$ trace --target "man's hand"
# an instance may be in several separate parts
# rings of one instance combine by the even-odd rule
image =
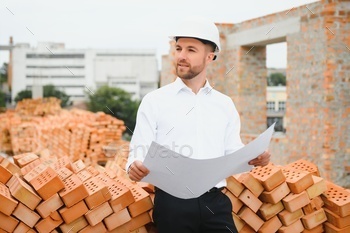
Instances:
[[[265,152],[261,154],[256,158],[248,162],[250,163],[247,164],[251,165],[258,166],[265,166],[269,163],[270,159],[270,155],[271,156],[269,152],[267,151],[265,151]]]
[[[139,182],[137,181],[139,181],[149,173],[149,170],[145,167],[141,161],[135,160],[130,166],[128,171],[129,177],[131,180]]]

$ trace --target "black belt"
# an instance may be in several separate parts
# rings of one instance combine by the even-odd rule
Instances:
[[[206,192],[208,193],[221,191],[226,187],[222,187],[218,188],[216,187],[214,187],[212,188]],[[159,187],[154,187],[155,191],[160,190],[162,189],[157,188]]]

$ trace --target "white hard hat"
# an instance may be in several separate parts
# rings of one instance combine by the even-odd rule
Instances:
[[[214,23],[206,20],[207,19],[200,18],[196,17],[198,18],[194,18],[188,19],[180,23],[172,36],[169,36],[171,39],[176,40],[176,38],[183,37],[197,38],[209,41],[215,44],[216,46],[215,51],[213,52],[217,53],[221,51],[220,42],[220,38],[218,29]]]

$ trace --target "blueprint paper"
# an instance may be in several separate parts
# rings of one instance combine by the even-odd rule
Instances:
[[[186,199],[195,198],[200,196],[224,179],[234,174],[250,171],[253,167],[247,163],[261,154],[268,148],[274,129],[274,123],[264,132],[251,142],[240,149],[228,155],[211,159],[194,159],[187,157],[166,148],[155,142],[152,143],[143,163],[151,172],[140,181],[151,183],[157,187],[174,196],[179,198]]]

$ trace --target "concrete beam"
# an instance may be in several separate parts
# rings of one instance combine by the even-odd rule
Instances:
[[[276,43],[285,42],[287,34],[295,33],[300,31],[300,17],[290,18],[285,20],[273,23],[266,24],[261,26],[230,34],[227,39],[228,43],[228,48],[236,46],[259,46]]]

